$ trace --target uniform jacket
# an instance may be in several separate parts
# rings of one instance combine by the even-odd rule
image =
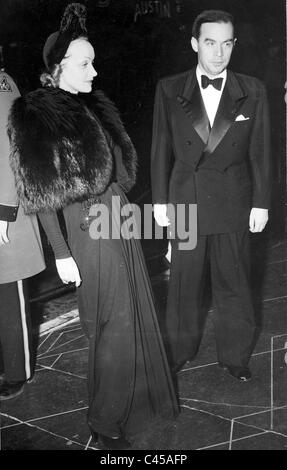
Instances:
[[[9,75],[1,71],[0,74],[0,220],[9,221],[8,235],[10,243],[0,246],[0,284],[12,282],[32,276],[42,271],[45,267],[37,220],[35,216],[31,217],[24,215],[23,208],[19,206],[19,202],[16,190],[14,175],[11,169],[9,158],[10,150],[10,145],[7,130],[8,117],[9,111],[14,99],[20,95],[16,85]]]
[[[269,208],[271,179],[270,170],[270,139],[268,105],[264,86],[258,79],[229,71],[213,126],[210,132],[208,120],[194,69],[180,74],[160,80],[157,86],[154,110],[153,137],[151,160],[153,203],[197,204],[199,234],[230,233],[248,227],[249,214],[252,207]]]

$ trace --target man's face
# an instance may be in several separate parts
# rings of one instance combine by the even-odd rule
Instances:
[[[75,93],[81,92],[88,93],[92,90],[92,82],[97,73],[93,66],[94,56],[95,58],[94,50],[91,44],[86,40],[80,38],[72,41],[70,44],[65,57],[61,63],[62,69],[59,86],[65,90]]]
[[[233,25],[229,22],[227,23],[202,23],[200,30],[200,35],[198,39],[192,37],[191,42],[192,48],[198,55],[198,62],[204,72],[211,76],[216,76],[225,70],[229,63],[235,42],[234,36]]]

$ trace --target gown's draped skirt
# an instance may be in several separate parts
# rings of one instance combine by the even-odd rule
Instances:
[[[94,431],[114,438],[122,433],[132,434],[147,428],[151,420],[164,418],[171,419],[177,415],[178,407],[156,315],[152,291],[139,239],[111,239],[95,239],[91,237],[94,227],[92,222],[88,231],[82,231],[80,227],[82,212],[82,204],[75,204],[65,210],[65,215],[70,246],[73,255],[79,267],[82,279],[82,284],[78,291],[79,311],[81,323],[89,341],[89,359],[88,382],[89,405],[88,420],[89,424]],[[123,205],[129,203],[124,193],[118,185],[113,183],[101,198],[101,203],[107,208],[110,228],[112,223],[120,234],[119,213]],[[95,213],[96,206],[92,206],[90,213]]]

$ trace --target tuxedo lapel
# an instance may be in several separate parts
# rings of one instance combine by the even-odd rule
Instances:
[[[210,133],[207,145],[205,149],[205,153],[212,153],[219,144],[233,123],[236,115],[247,97],[247,95],[243,89],[235,76],[232,72],[228,71],[227,76],[226,84],[224,88],[214,122],[213,126]]]
[[[195,69],[193,69],[188,76],[185,83],[182,95],[178,95],[177,99],[184,111],[190,119],[192,125],[204,144],[207,144],[209,136],[210,131],[209,122],[201,95],[199,87],[196,76]]]

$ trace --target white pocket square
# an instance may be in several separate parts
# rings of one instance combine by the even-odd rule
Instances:
[[[238,115],[235,120],[236,121],[243,121],[251,119],[249,117],[245,117],[241,114],[242,115]]]

